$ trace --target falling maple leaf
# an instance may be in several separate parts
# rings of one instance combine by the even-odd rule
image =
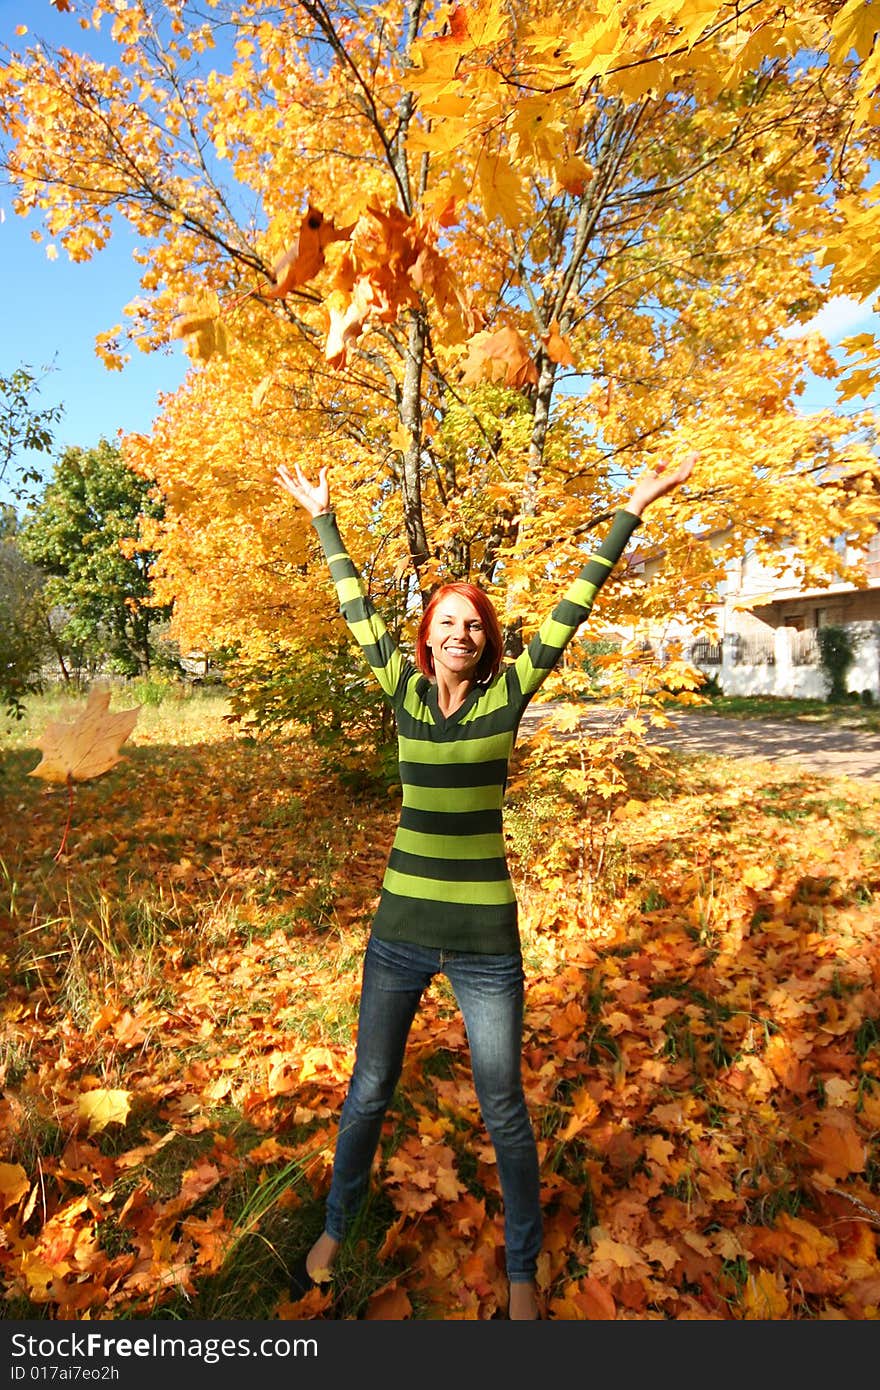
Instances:
[[[274,373],[269,373],[264,376],[253,390],[251,400],[251,405],[254,410],[259,410],[265,401],[271,389],[275,382],[276,378]]]
[[[559,365],[573,367],[575,362],[568,339],[561,334],[558,320],[554,318],[547,332],[541,335],[545,350],[550,359]]]
[[[119,748],[132,732],[141,706],[110,714],[108,710],[111,692],[108,687],[95,686],[89,693],[84,710],[71,718],[49,721],[35,744],[42,752],[42,761],[27,774],[54,783],[67,783],[70,779],[81,781],[101,776],[120,760]]]
[[[297,237],[273,268],[274,285],[262,292],[269,299],[282,298],[317,275],[325,262],[325,247],[335,241],[349,239],[355,224],[339,228],[316,207],[310,204],[302,219]]]
[[[462,371],[461,384],[472,385],[482,381],[501,381],[510,386],[521,388],[530,384],[537,384],[538,374],[524,339],[516,329],[508,326],[492,331],[486,331],[475,334],[468,344],[469,352]]]
[[[63,854],[71,822],[73,801],[73,783],[100,776],[120,761],[119,748],[131,733],[137,719],[140,706],[112,714],[108,712],[110,688],[95,686],[89,693],[85,708],[81,713],[71,710],[66,718],[49,721],[35,745],[42,750],[42,761],[27,774],[52,783],[62,783],[68,786],[68,814],[60,846],[55,856],[56,860]]]
[[[194,361],[206,362],[213,356],[228,356],[228,339],[225,326],[218,317],[194,315],[182,317],[172,328],[171,337],[184,339],[185,350]]]
[[[370,280],[363,276],[357,282],[351,295],[347,296],[340,290],[334,290],[328,298],[327,305],[330,315],[330,325],[325,346],[325,357],[330,365],[338,368],[345,365],[350,347],[362,334],[375,306],[374,288]]]
[[[229,351],[227,330],[220,313],[218,296],[214,295],[207,300],[188,298],[183,303],[180,314],[170,328],[170,338],[183,340],[185,349],[193,360],[206,361],[217,355],[226,357]]]

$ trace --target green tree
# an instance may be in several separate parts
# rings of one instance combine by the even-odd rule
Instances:
[[[40,392],[40,380],[29,366],[22,365],[7,376],[0,375],[0,482],[4,481],[9,467],[22,451],[34,453],[49,453],[53,446],[52,427],[59,421],[63,413],[62,405],[38,407],[34,399]],[[18,502],[24,499],[26,485],[41,482],[41,475],[34,467],[21,466],[18,479],[19,485],[10,490]]]
[[[137,548],[141,517],[160,518],[164,507],[152,484],[126,466],[117,447],[104,439],[93,449],[68,448],[60,458],[42,496],[27,510],[21,535],[22,552],[46,574],[45,595],[48,603],[65,609],[64,639],[72,650],[92,663],[103,662],[122,674],[135,675],[151,669],[155,654],[152,636],[155,627],[170,616],[170,607],[152,606],[149,570],[154,554]]]
[[[40,689],[42,665],[49,645],[45,607],[42,595],[42,580],[39,570],[24,557],[18,541],[16,513],[10,505],[0,505],[0,702],[9,717],[21,718],[24,713],[23,697]]]

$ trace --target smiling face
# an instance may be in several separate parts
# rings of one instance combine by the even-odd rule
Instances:
[[[427,642],[431,649],[436,674],[440,669],[456,680],[475,678],[487,641],[483,623],[475,607],[467,598],[453,591],[443,593],[432,615],[427,634]]]

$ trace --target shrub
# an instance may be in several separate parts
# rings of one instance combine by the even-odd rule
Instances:
[[[699,688],[701,694],[709,698],[717,697],[721,697],[724,693],[717,673],[711,673],[702,683]]]
[[[844,627],[830,625],[818,629],[817,634],[821,663],[829,685],[828,698],[830,702],[842,702],[846,697],[846,675],[853,660],[855,652],[854,642],[848,631]]]

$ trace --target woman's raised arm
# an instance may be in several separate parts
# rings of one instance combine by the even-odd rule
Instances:
[[[674,469],[665,461],[644,471],[636,481],[629,500],[622,503],[614,518],[611,529],[600,547],[587,562],[579,575],[514,664],[514,672],[520,686],[523,707],[535,694],[560,658],[565,647],[591,612],[595,597],[620,557],[632,533],[639,525],[643,511],[654,501],[678,487],[689,477],[698,458],[697,451],[693,451]]]
[[[340,611],[354,637],[360,646],[388,701],[394,701],[410,668],[386,629],[384,622],[366,593],[359,574],[341,538],[330,502],[330,490],[325,466],[320,469],[317,484],[310,482],[297,462],[292,474],[283,463],[277,469],[275,479],[309,514],[324,553],[336,591]]]

